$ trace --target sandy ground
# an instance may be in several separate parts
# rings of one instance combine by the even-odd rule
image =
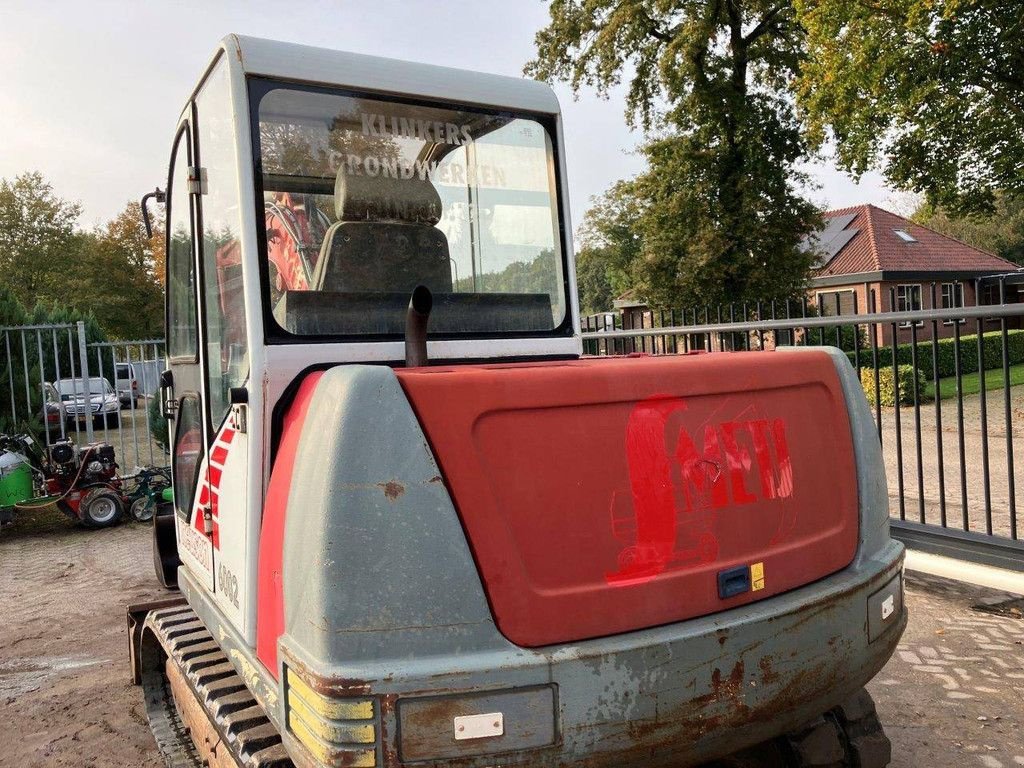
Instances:
[[[85,530],[56,514],[42,518],[37,522],[24,517],[13,527],[0,531],[0,607],[0,766],[19,768],[31,766],[135,766],[156,768],[161,765],[147,724],[140,689],[129,684],[125,605],[164,595],[152,574],[148,527],[137,524],[96,531]]]
[[[31,766],[134,766],[154,768],[161,765],[146,723],[140,689],[129,684],[124,606],[164,595],[152,576],[149,529],[136,523],[99,531],[83,530],[54,515],[20,519],[19,524],[0,533],[0,560],[4,577],[0,585],[3,620],[0,624],[0,768],[27,768]],[[894,768],[1007,767],[1024,765],[1024,619],[981,613],[971,608],[982,600],[1005,599],[981,591],[911,574],[907,585],[911,624],[898,652],[870,686],[895,749]]]
[[[900,516],[899,493],[900,473],[899,452],[902,451],[903,513],[908,520],[921,522],[921,499],[924,506],[924,522],[942,524],[942,500],[944,498],[947,526],[986,533],[988,529],[986,517],[985,446],[987,441],[988,469],[988,506],[991,510],[993,533],[1007,536],[1011,534],[1009,450],[1013,456],[1014,495],[1017,503],[1018,537],[1024,538],[1024,385],[1010,388],[1010,442],[1012,446],[1008,451],[1004,390],[987,392],[986,418],[982,419],[981,394],[964,397],[963,405],[963,427],[961,431],[957,398],[941,400],[938,413],[934,402],[922,404],[916,412],[912,406],[899,409],[899,431],[896,427],[897,409],[882,408],[882,440],[893,516]],[[960,461],[960,439],[964,444],[964,462]],[[922,458],[918,463],[918,444]],[[920,440],[916,427],[920,423]]]

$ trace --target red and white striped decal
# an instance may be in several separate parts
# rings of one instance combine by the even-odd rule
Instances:
[[[215,439],[203,476],[202,484],[193,513],[193,526],[201,533],[206,534],[203,510],[210,507],[212,527],[210,535],[214,549],[219,550],[219,494],[220,484],[230,447],[235,435],[235,429],[226,423]]]

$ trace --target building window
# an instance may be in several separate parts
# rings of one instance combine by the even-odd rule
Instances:
[[[965,306],[963,283],[959,282],[953,283],[943,283],[941,286],[941,307],[945,310],[949,310],[961,308]],[[953,325],[953,319],[943,321],[945,325]],[[958,322],[962,324],[967,321],[959,318]]]
[[[909,243],[914,243],[919,242],[909,232],[903,229],[894,229],[894,233],[903,241]]]
[[[981,304],[988,305],[998,305],[1002,304],[1002,300],[1000,292],[1000,287],[997,282],[996,284],[992,284],[984,285],[981,290]]]
[[[905,284],[896,286],[896,312],[912,312],[921,311],[922,307],[921,298],[921,288],[920,284]],[[907,328],[911,326],[911,322],[902,322],[899,327]],[[914,325],[923,326],[923,321],[916,321]]]
[[[981,287],[980,296],[980,304],[996,306],[1001,305],[1003,296],[1000,290],[1000,285],[997,283],[989,283]],[[992,318],[990,317],[983,320],[987,323],[994,323],[999,322],[998,318]]]
[[[836,316],[853,315],[857,313],[855,294],[853,290],[838,290],[836,291],[822,291],[817,293],[817,300],[820,316]]]

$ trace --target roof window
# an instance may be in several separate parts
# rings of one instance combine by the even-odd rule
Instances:
[[[908,243],[912,243],[919,242],[910,233],[903,229],[894,229],[894,233],[903,241]]]

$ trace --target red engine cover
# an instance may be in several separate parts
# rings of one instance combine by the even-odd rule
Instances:
[[[858,536],[856,469],[848,416],[837,372],[827,354],[734,353],[676,357],[610,358],[546,363],[435,367],[399,370],[397,374],[428,436],[468,535],[498,627],[512,643],[539,646],[620,633],[705,615],[790,590],[844,568],[855,555]],[[727,599],[719,597],[718,573],[751,564],[754,589]]]

